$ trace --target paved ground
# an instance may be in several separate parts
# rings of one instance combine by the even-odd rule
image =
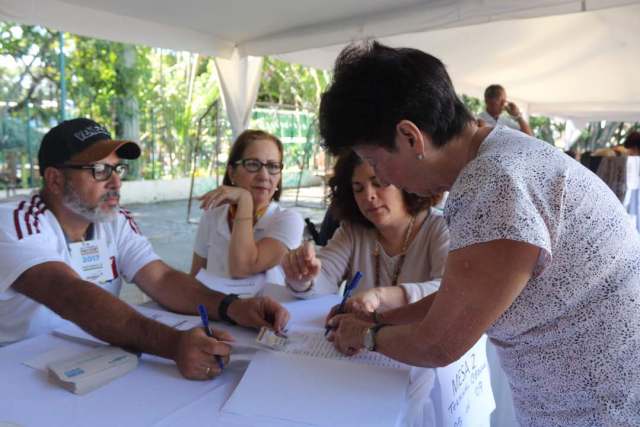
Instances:
[[[188,200],[179,201],[162,202],[147,204],[136,204],[124,206],[134,214],[134,216],[144,235],[148,237],[158,255],[171,266],[182,271],[189,271],[197,226],[197,221],[200,215],[199,205],[196,200],[192,205],[191,222],[187,221]],[[281,199],[282,206],[295,208],[304,218],[309,217],[315,223],[319,224],[324,216],[325,208],[322,203],[323,187],[310,187],[301,189],[296,205],[296,190],[285,190]],[[126,285],[123,289],[121,296],[124,300],[133,303],[140,303],[145,301],[145,296],[133,285]]]

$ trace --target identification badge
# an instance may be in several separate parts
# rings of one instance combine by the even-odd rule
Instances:
[[[265,327],[262,327],[255,341],[272,349],[278,350],[282,350],[287,344],[289,338],[285,335],[276,333],[273,331]]]
[[[97,284],[101,284],[114,279],[107,247],[103,240],[91,240],[93,241],[69,243],[69,247],[72,264],[75,270],[83,279]]]

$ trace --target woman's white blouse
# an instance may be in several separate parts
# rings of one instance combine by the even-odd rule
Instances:
[[[203,213],[199,224],[194,247],[194,252],[199,256],[207,259],[207,271],[216,276],[230,278],[228,263],[231,234],[227,220],[229,205],[225,204]],[[296,248],[301,244],[304,227],[304,223],[300,215],[295,210],[282,208],[277,202],[271,202],[265,213],[254,226],[254,240],[258,241],[268,237],[279,241],[290,249]],[[267,270],[267,281],[271,283],[284,284],[284,276],[279,265]]]

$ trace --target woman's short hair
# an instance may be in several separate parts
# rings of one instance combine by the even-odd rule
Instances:
[[[395,146],[396,125],[403,120],[410,120],[423,132],[428,135],[436,146],[444,145],[463,130],[474,118],[457,95],[444,65],[438,58],[416,49],[408,48],[392,48],[374,41],[348,45],[340,54],[335,63],[333,80],[327,91],[322,94],[319,116],[320,132],[326,148],[336,155],[343,150],[359,144],[377,145],[392,150]]]
[[[628,149],[634,148],[636,149],[640,149],[640,132],[636,131],[631,131],[627,136],[625,139],[624,143],[624,147]]]
[[[277,137],[267,132],[260,130],[254,130],[250,129],[244,131],[237,137],[232,146],[228,158],[225,174],[223,180],[223,185],[233,185],[229,174],[232,168],[238,167],[235,163],[239,160],[243,159],[244,153],[249,145],[254,142],[260,140],[268,140],[273,141],[276,145],[280,154],[280,161],[283,162],[283,144]],[[272,199],[276,201],[279,201],[282,191],[282,174],[281,172],[277,190],[276,190]]]
[[[348,151],[339,156],[334,168],[334,174],[329,180],[331,204],[330,205],[331,213],[337,221],[348,221],[352,223],[357,223],[369,227],[375,227],[361,212],[355,200],[355,196],[353,192],[352,180],[355,168],[364,162],[354,151]],[[427,209],[434,205],[441,199],[441,195],[436,198],[426,197],[421,196],[401,190],[403,201],[407,211],[411,215],[415,215],[422,211]]]

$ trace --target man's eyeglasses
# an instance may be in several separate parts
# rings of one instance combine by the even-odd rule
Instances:
[[[281,172],[283,168],[283,164],[278,162],[268,162],[264,163],[257,159],[247,158],[235,162],[234,165],[242,165],[248,172],[255,173],[259,171],[264,166],[270,175],[277,175]]]
[[[109,179],[114,170],[118,176],[122,179],[127,173],[129,168],[127,164],[122,163],[114,165],[99,163],[89,165],[60,165],[55,168],[62,169],[77,169],[81,170],[88,169],[92,170],[92,175],[96,181],[105,181]]]

